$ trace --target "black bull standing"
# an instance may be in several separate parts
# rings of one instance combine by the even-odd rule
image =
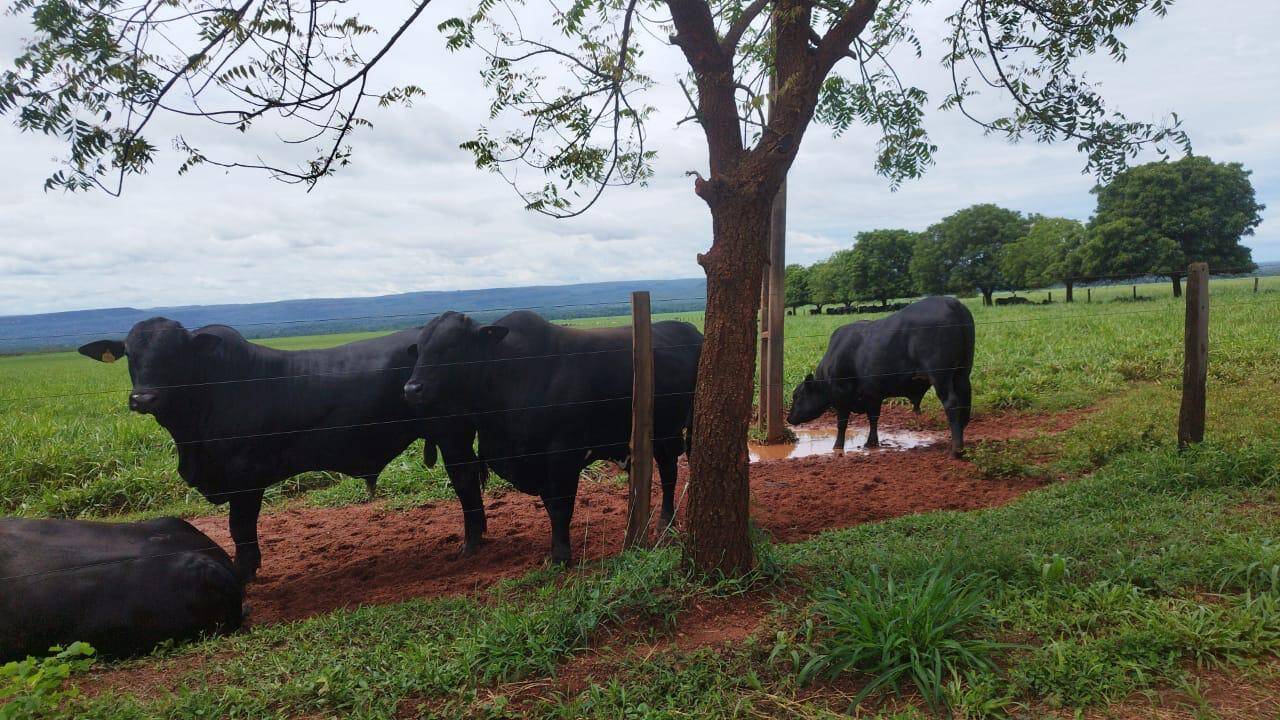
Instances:
[[[177,447],[180,476],[213,504],[230,504],[229,529],[236,546],[236,568],[245,581],[253,579],[260,564],[257,523],[265,488],[306,471],[331,471],[365,479],[372,491],[380,472],[416,439],[426,438],[425,460],[433,466],[438,448],[459,498],[479,497],[482,465],[474,461],[474,432],[463,418],[434,424],[419,417],[403,400],[403,387],[410,375],[413,360],[404,352],[419,336],[415,329],[323,350],[281,351],[250,343],[229,326],[209,326],[190,332],[177,322],[157,317],[135,325],[124,340],[99,340],[79,348],[81,354],[107,363],[126,356],[133,388],[128,400],[131,411],[152,415],[170,433]]]
[[[418,355],[413,375],[404,388],[405,397],[427,416],[468,417],[477,429],[482,462],[521,491],[541,496],[552,527],[552,560],[570,561],[569,529],[581,470],[596,460],[623,460],[629,457],[632,375],[631,328],[574,329],[550,323],[534,313],[520,310],[485,326],[462,314],[448,312],[427,324],[411,351]],[[686,449],[702,335],[688,322],[666,321],[653,324],[655,398],[653,450],[662,485],[661,525],[673,518],[678,456]],[[483,506],[464,500],[467,545],[478,543],[484,530]]]
[[[817,368],[795,389],[788,423],[797,424],[814,420],[831,407],[837,412],[837,449],[843,449],[848,419],[851,412],[866,413],[870,424],[866,446],[878,446],[878,420],[884,398],[909,397],[917,407],[923,394],[932,386],[945,410],[950,427],[953,455],[959,457],[964,449],[963,432],[969,420],[972,401],[970,378],[974,355],[975,329],[972,314],[962,303],[951,297],[927,297],[881,320],[855,322],[838,328],[832,335],[826,351]]]

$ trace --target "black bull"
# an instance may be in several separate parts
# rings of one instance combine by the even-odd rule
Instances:
[[[630,328],[574,329],[550,323],[534,313],[520,310],[485,326],[459,313],[446,313],[425,326],[412,350],[418,356],[411,380],[404,388],[406,398],[427,416],[468,417],[478,431],[480,456],[485,465],[523,492],[541,496],[552,527],[552,560],[570,561],[569,529],[581,469],[597,460],[625,461],[630,455],[632,369]],[[688,322],[664,321],[653,324],[655,401],[653,450],[662,485],[661,525],[669,524],[673,515],[678,456],[686,449],[702,335]],[[484,531],[484,507],[463,497],[468,546],[479,542]]]
[[[115,656],[147,651],[163,640],[192,638],[203,633],[235,630],[241,625],[243,590],[229,557],[216,543],[183,520],[170,518],[123,524],[78,521],[0,518],[0,663],[32,655],[44,655],[51,646],[83,640],[102,653]]]
[[[914,303],[888,317],[874,321],[860,321],[839,327],[832,335],[827,349],[816,369],[795,389],[788,422],[795,424],[809,422],[833,406],[837,414],[836,449],[843,449],[849,413],[867,413],[869,422],[868,446],[878,445],[877,424],[884,398],[907,397],[918,407],[922,395],[932,386],[946,411],[952,438],[952,454],[959,457],[964,449],[963,433],[969,419],[972,400],[970,380],[974,354],[975,330],[972,314],[962,303],[951,297],[929,297]]]
[[[483,467],[473,453],[474,432],[463,418],[434,423],[417,416],[403,399],[403,386],[410,376],[412,359],[404,350],[418,338],[417,329],[321,350],[281,351],[250,343],[228,326],[209,326],[190,332],[174,321],[157,318],[135,324],[124,341],[100,340],[80,347],[81,354],[107,363],[126,356],[133,387],[128,404],[133,411],[152,415],[170,433],[177,447],[180,476],[213,504],[230,504],[229,529],[236,546],[236,567],[245,581],[253,579],[261,562],[256,525],[265,488],[306,471],[331,471],[365,479],[372,491],[379,473],[417,438],[426,439],[425,460],[433,466],[439,448],[452,482],[464,502],[478,494]]]

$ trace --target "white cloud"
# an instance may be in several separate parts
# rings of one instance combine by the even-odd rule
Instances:
[[[123,305],[144,306],[390,293],[404,291],[701,275],[694,256],[709,245],[710,218],[683,171],[705,167],[706,150],[692,122],[676,127],[684,102],[674,84],[681,61],[669,48],[650,48],[651,74],[662,83],[650,99],[664,109],[649,125],[651,142],[660,152],[656,176],[649,186],[613,190],[584,217],[558,222],[525,211],[501,178],[478,171],[458,145],[483,121],[488,94],[478,84],[476,56],[446,53],[434,26],[444,13],[416,27],[379,70],[379,84],[418,83],[428,94],[414,108],[375,112],[374,127],[357,133],[354,166],[308,193],[255,174],[203,168],[179,179],[174,152],[165,153],[151,175],[131,181],[123,198],[42,192],[61,144],[0,125],[0,157],[5,158],[6,176],[0,192],[0,314]],[[941,147],[936,168],[894,194],[873,171],[875,135],[856,127],[839,139],[816,125],[809,133],[789,184],[789,260],[808,263],[849,244],[859,230],[897,226],[919,229],[951,211],[978,202],[995,202],[1017,209],[1087,218],[1093,208],[1092,179],[1080,173],[1084,161],[1071,146],[1015,145],[988,137],[956,114],[934,111],[926,124]],[[1184,118],[1199,153],[1249,166],[1261,201],[1280,209],[1280,47],[1280,17],[1265,0],[1233,0],[1221,3],[1177,3],[1165,20],[1148,20],[1130,33],[1130,61],[1119,67],[1099,61],[1091,76],[1103,82],[1106,95],[1135,118],[1157,118],[1173,108]],[[273,136],[183,129],[224,154],[281,153]],[[925,63],[908,65],[909,77],[929,90],[935,106],[948,81],[933,52]],[[1273,219],[1248,240],[1258,259],[1280,259],[1280,226]],[[0,58],[11,58],[25,29],[11,15],[0,20]],[[943,3],[920,14],[921,31],[936,36]],[[165,125],[153,139],[174,135],[179,126]]]

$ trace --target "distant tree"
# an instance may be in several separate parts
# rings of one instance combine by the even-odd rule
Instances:
[[[1181,296],[1181,279],[1188,263],[1199,261],[1224,270],[1251,270],[1254,266],[1249,248],[1241,245],[1241,238],[1254,234],[1265,206],[1258,203],[1249,177],[1251,173],[1239,163],[1215,163],[1209,157],[1189,156],[1176,161],[1153,162],[1123,171],[1110,182],[1093,188],[1099,204],[1090,227],[1100,228],[1119,220],[1132,220],[1140,225],[1134,240],[1141,239],[1151,250],[1164,247],[1154,237],[1167,238],[1177,245],[1178,252],[1151,257],[1144,271],[1169,276],[1172,280],[1174,295]],[[1096,236],[1107,242],[1116,241],[1117,225]],[[1130,270],[1103,263],[1100,272],[1107,274],[1125,273]]]
[[[1001,254],[1000,262],[1001,270],[1010,287],[1024,289],[1044,287],[1060,283],[1066,287],[1066,302],[1072,302],[1074,283],[1081,273],[1079,250],[1086,237],[1084,225],[1078,221],[1066,218],[1036,216],[1031,219],[1031,225],[1026,235],[1005,247]]]
[[[813,303],[809,282],[809,270],[801,264],[790,264],[785,269],[785,292],[784,303],[786,307],[794,309]]]
[[[927,233],[919,233],[915,240],[909,268],[916,292],[925,295],[937,295],[948,292],[949,269],[944,261],[941,245],[935,237]]]
[[[1133,218],[1122,218],[1099,224],[1091,224],[1085,241],[1078,250],[1079,267],[1083,276],[1138,276],[1151,273],[1169,274],[1182,267],[1183,257],[1182,251],[1175,241],[1154,231],[1140,220]]]
[[[962,292],[976,288],[982,293],[984,305],[992,305],[992,292],[1008,284],[1001,271],[1000,260],[1002,249],[1027,233],[1029,220],[1016,211],[1005,209],[992,204],[980,204],[956,212],[927,229],[925,234],[933,245],[925,248],[926,257],[918,264],[925,277],[924,286],[927,291],[936,292],[933,288],[945,277],[945,289],[954,292]]]
[[[854,280],[853,250],[848,249],[835,252],[830,258],[814,267],[810,282],[815,301],[824,304],[840,304],[847,308],[851,306],[857,296]]]
[[[858,298],[879,300],[882,306],[890,299],[912,295],[914,287],[911,277],[910,266],[915,243],[915,234],[907,230],[895,229],[883,229],[859,233],[851,257],[853,286]]]

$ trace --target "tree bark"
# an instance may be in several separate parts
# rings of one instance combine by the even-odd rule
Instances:
[[[753,556],[749,533],[749,486],[746,441],[751,408],[755,361],[756,320],[770,214],[768,201],[741,200],[712,204],[714,244],[709,252],[698,258],[707,275],[707,301],[705,315],[705,340],[702,348],[694,406],[694,437],[690,462],[685,552],[696,568],[715,569],[728,574],[740,574],[752,568]]]
[[[1176,298],[1182,297],[1181,274],[1175,273],[1171,275],[1171,279],[1173,291],[1173,297]]]
[[[981,291],[983,299],[983,306],[993,306],[993,301],[992,296],[994,291],[990,289],[983,288]]]
[[[1073,303],[1073,283],[1070,279],[1065,282],[1066,297],[1065,302],[1069,303]]]

